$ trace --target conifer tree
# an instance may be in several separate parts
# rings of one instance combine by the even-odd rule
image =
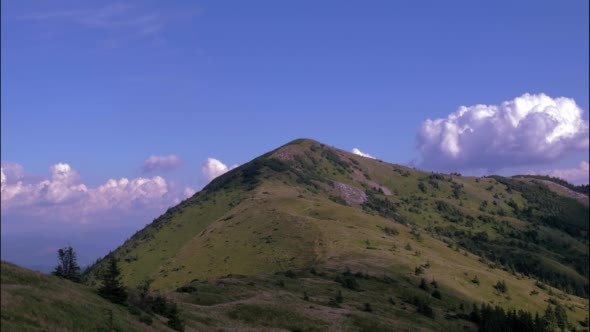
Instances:
[[[103,272],[101,277],[102,281],[102,285],[98,291],[99,295],[111,301],[112,302],[121,304],[125,302],[127,298],[127,293],[125,288],[121,282],[120,270],[117,264],[117,261],[113,255],[108,258],[106,270]]]
[[[77,262],[76,254],[71,246],[67,246],[58,250],[58,258],[59,262],[52,274],[76,282],[80,282],[80,268]]]
[[[543,331],[544,329],[544,324],[539,315],[538,312],[536,312],[534,320],[534,330],[539,331]]]
[[[558,328],[562,331],[564,331],[568,324],[567,314],[565,309],[563,305],[560,303],[558,304],[557,304],[554,310],[555,317]]]
[[[555,329],[556,325],[556,319],[555,314],[551,305],[549,304],[546,309],[545,312],[543,320],[544,320],[545,326],[547,330],[551,331]]]

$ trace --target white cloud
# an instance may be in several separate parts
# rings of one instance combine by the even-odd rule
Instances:
[[[14,181],[22,179],[24,176],[24,171],[22,166],[16,163],[2,161],[0,167],[2,172],[1,173],[5,176],[1,176],[5,179],[10,179]]]
[[[223,163],[219,160],[214,158],[208,158],[202,166],[201,170],[207,181],[210,181],[217,177],[238,166],[239,165],[234,165],[230,167]]]
[[[16,18],[34,24],[42,24],[43,28],[49,30],[54,33],[74,31],[85,29],[93,31],[93,43],[100,47],[108,49],[127,47],[131,45],[141,44],[151,47],[160,47],[166,45],[165,32],[173,21],[175,25],[181,22],[188,23],[202,11],[193,5],[183,6],[183,8],[157,8],[144,2],[137,2],[133,4],[105,4],[97,6],[86,6],[78,7],[83,2],[74,2],[76,7],[70,6],[57,6],[53,9],[42,11],[29,12]]]
[[[443,119],[425,120],[417,136],[417,146],[421,156],[419,167],[441,170],[462,170],[482,168],[493,171],[506,167],[541,164],[553,162],[572,152],[587,150],[589,146],[588,129],[588,122],[583,119],[583,110],[569,97],[552,98],[544,94],[525,94],[510,101],[506,101],[499,105],[485,105],[463,106]]]
[[[162,156],[152,155],[147,158],[144,162],[141,170],[145,173],[157,170],[163,171],[170,170],[178,166],[181,160],[178,156],[171,154],[173,155]]]
[[[193,196],[196,192],[195,190],[189,187],[186,187],[183,192],[185,198],[188,198]]]
[[[533,174],[549,175],[549,176],[563,179],[573,184],[579,185],[582,184],[588,184],[590,176],[590,165],[588,162],[582,161],[577,168],[547,170],[538,172],[530,172]]]
[[[373,159],[377,159],[371,155],[367,153],[362,152],[362,151],[357,148],[353,148],[351,152],[354,154],[364,157]]]
[[[32,13],[19,17],[21,20],[37,21],[60,20],[73,22],[89,28],[104,29],[124,28],[135,32],[139,35],[144,34],[153,34],[159,31],[163,27],[164,21],[163,17],[156,12],[145,12],[145,11],[126,4],[110,4],[101,8],[85,9],[71,9]]]
[[[6,172],[3,165],[1,171],[1,208],[2,214],[12,213],[39,216],[56,217],[65,221],[87,221],[98,214],[106,211],[128,213],[140,212],[149,209],[166,208],[171,203],[173,195],[166,181],[160,175],[149,178],[140,177],[132,179],[122,178],[118,180],[110,179],[103,184],[95,188],[89,188],[81,182],[78,174],[68,163],[59,163],[50,167],[50,178],[33,183],[25,183],[17,177],[13,178],[14,173]]]

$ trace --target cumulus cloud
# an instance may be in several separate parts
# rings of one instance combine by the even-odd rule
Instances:
[[[196,192],[195,190],[189,187],[185,187],[185,188],[183,192],[185,198],[188,198],[193,196]]]
[[[164,208],[172,201],[169,185],[162,177],[156,176],[149,178],[138,177],[130,180],[126,178],[117,179],[110,179],[98,187],[90,188],[80,182],[80,175],[67,163],[58,163],[50,167],[50,178],[32,183],[25,183],[17,177],[13,177],[15,173],[6,171],[3,164],[1,171],[1,206],[2,214],[14,213],[19,214],[56,217],[66,221],[86,221],[93,215],[107,211],[127,212],[140,211],[145,209]]]
[[[420,167],[439,170],[482,169],[493,171],[506,167],[541,164],[553,162],[573,152],[587,150],[589,146],[588,129],[588,122],[583,119],[583,111],[573,99],[564,97],[552,98],[544,94],[526,94],[498,105],[462,106],[455,112],[442,119],[428,119],[424,121],[417,135],[417,145],[421,158],[419,162]]]
[[[535,174],[546,175],[563,179],[573,184],[579,185],[582,184],[588,184],[590,176],[590,165],[588,162],[582,161],[577,168],[561,169],[546,170],[538,172],[530,172],[531,174]]]
[[[207,158],[201,169],[203,174],[208,181],[210,181],[217,177],[238,166],[239,165],[234,165],[230,167],[223,163],[219,160],[214,158]]]
[[[353,148],[351,152],[354,154],[364,157],[373,159],[377,159],[371,155],[367,153],[362,152],[362,151],[357,148]]]
[[[142,166],[142,172],[146,173],[158,170],[161,171],[165,171],[173,169],[180,164],[180,159],[178,156],[174,155],[161,156],[151,155],[144,162]]]
[[[24,170],[22,166],[16,163],[9,162],[5,162],[3,161],[0,165],[1,173],[2,175],[1,178],[5,179],[1,182],[3,182],[7,179],[10,179],[14,181],[22,179],[24,176]]]

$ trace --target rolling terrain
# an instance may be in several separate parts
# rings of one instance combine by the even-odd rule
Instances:
[[[124,307],[115,305],[97,295],[92,288],[53,276],[36,272],[2,261],[1,266],[1,327],[3,331],[107,331],[111,328],[120,331],[174,331],[169,329],[158,318],[152,319],[151,326],[141,322]]]
[[[218,177],[198,193],[170,209],[109,254],[117,257],[126,287],[135,288],[146,280],[152,280],[151,291],[166,295],[181,305],[187,330],[197,330],[384,331],[477,330],[477,325],[468,318],[472,305],[485,303],[509,310],[521,310],[542,314],[550,303],[564,305],[572,327],[583,329],[588,310],[588,218],[588,196],[547,180],[528,177],[474,177],[426,172],[352,154],[309,139],[299,139],[280,147]],[[100,260],[85,273],[86,284],[95,287],[106,261]]]

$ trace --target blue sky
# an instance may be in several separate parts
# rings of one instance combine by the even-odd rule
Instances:
[[[47,213],[47,198],[32,197],[29,203],[45,206],[34,216],[29,205],[2,209],[2,259],[12,257],[4,238],[14,241],[25,234],[32,240],[43,229],[76,229],[82,232],[122,228],[122,239],[158,215],[187,189],[198,190],[209,180],[202,165],[221,172],[298,137],[309,137],[349,151],[355,147],[385,161],[408,164],[431,170],[450,170],[476,174],[486,173],[551,172],[571,177],[572,182],[588,182],[579,175],[588,159],[587,127],[589,103],[588,1],[498,1],[485,3],[470,1],[346,1],[250,1],[139,1],[119,2],[97,1],[24,1],[2,0],[2,90],[1,157],[5,173],[16,164],[21,168],[5,184],[31,186],[23,195],[31,195],[42,180],[52,178],[68,195],[51,200],[51,213]],[[534,96],[522,99],[564,113],[582,110],[580,117],[557,119],[568,138],[545,146],[518,145],[500,157],[493,148],[485,156],[472,153],[482,146],[506,145],[502,134],[486,131],[486,123],[473,124],[475,117],[458,121],[479,130],[457,143],[462,152],[460,160],[449,149],[434,144],[451,136],[427,136],[454,121],[448,117],[461,106],[499,105],[528,93]],[[158,195],[122,202],[105,202],[93,191],[95,208],[83,215],[84,224],[61,219],[78,197],[73,194],[101,187],[110,179],[144,179]],[[508,132],[518,142],[544,134],[547,112]],[[150,156],[174,156],[178,159],[149,172],[141,171],[146,159]],[[88,250],[87,259],[93,259],[121,242],[120,238]],[[48,235],[46,251],[66,240]],[[126,211],[125,220],[116,220],[111,203]],[[424,127],[426,119],[445,119],[439,127]],[[148,203],[157,207],[142,214],[132,210]],[[117,184],[124,194],[134,194],[134,186]],[[519,153],[532,163],[509,163]],[[18,258],[22,264],[42,264],[42,254],[37,263]],[[577,108],[562,101],[559,96],[574,100]],[[207,158],[215,158],[224,164],[206,163]],[[160,183],[156,176],[166,181],[165,194]],[[491,168],[476,161],[495,163]],[[60,162],[66,166],[49,169]],[[468,147],[466,141],[481,144]],[[543,92],[549,99],[536,97]]]

